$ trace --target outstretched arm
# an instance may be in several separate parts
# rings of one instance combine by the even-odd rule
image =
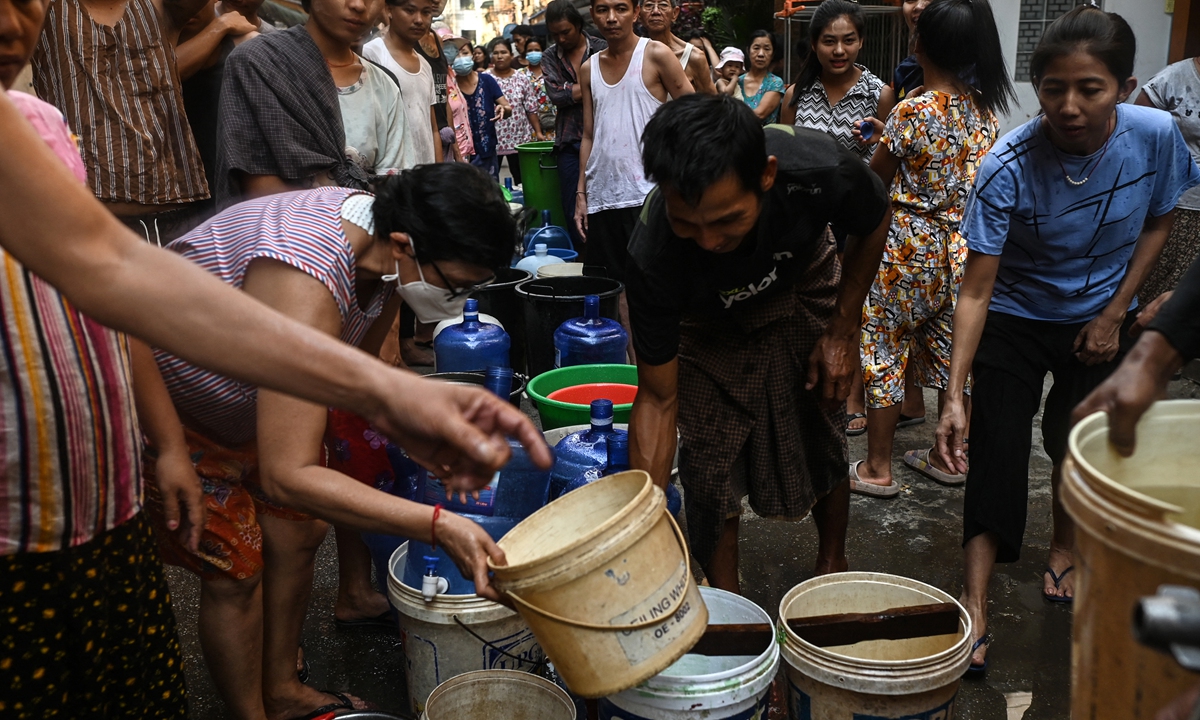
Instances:
[[[677,389],[679,360],[675,358],[662,365],[654,366],[638,362],[639,389],[631,411],[629,430],[630,438],[630,467],[648,472],[659,487],[665,488],[670,479],[671,467],[676,449]]]
[[[365,417],[412,452],[418,460],[454,481],[489,476],[510,456],[504,435],[517,437],[544,467],[552,462],[543,437],[517,409],[482,390],[436,383],[390,367],[362,352],[276,313],[178,256],[141,241],[110,214],[49,149],[8,98],[0,92],[0,134],[7,148],[0,158],[0,246],[63,293],[81,311],[114,328],[136,336],[196,364],[249,383],[292,394],[320,404],[347,409]]]

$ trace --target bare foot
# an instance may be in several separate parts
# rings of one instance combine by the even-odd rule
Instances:
[[[1051,545],[1047,565],[1059,579],[1058,585],[1056,586],[1050,572],[1044,572],[1043,577],[1044,583],[1043,592],[1048,596],[1053,596],[1063,598],[1074,598],[1074,571],[1066,573],[1067,568],[1074,566],[1072,551]]]
[[[985,603],[973,603],[964,595],[958,600],[967,611],[972,621],[972,634],[971,639],[972,647],[981,638],[987,635],[987,621]],[[983,643],[972,653],[971,665],[978,667],[986,663],[987,643]]]
[[[286,720],[291,718],[302,717],[319,708],[340,703],[339,698],[329,693],[324,692],[296,683],[294,694],[269,700],[264,697],[264,704],[266,708],[266,714],[269,720]],[[345,694],[355,710],[365,710],[371,708],[366,702],[357,697]]]
[[[335,619],[343,621],[351,621],[375,618],[390,610],[390,605],[386,596],[373,590],[363,595],[351,596],[339,592],[334,609]]]

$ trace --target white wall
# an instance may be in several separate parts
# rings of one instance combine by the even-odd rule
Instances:
[[[1101,4],[1106,11],[1115,12],[1125,18],[1134,31],[1138,46],[1135,74],[1139,81],[1148,80],[1166,65],[1172,16],[1164,12],[1164,0],[1103,0]],[[1017,38],[1020,0],[991,0],[1000,34],[1000,38],[1010,74],[1015,72]],[[1017,104],[1009,114],[1001,118],[1001,134],[1008,132],[1037,114],[1039,109],[1037,99],[1029,81],[1016,81]],[[1131,96],[1130,101],[1137,97],[1140,89]]]

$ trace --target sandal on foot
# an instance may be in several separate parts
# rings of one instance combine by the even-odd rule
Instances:
[[[847,424],[846,435],[850,437],[860,436],[866,432],[867,430],[866,426],[856,429],[849,428],[849,424],[855,420],[860,419],[866,419],[867,416],[863,413],[847,413],[846,418]]]
[[[985,673],[988,667],[988,660],[986,656],[984,662],[980,664],[971,663],[968,668],[965,674],[969,677],[980,677]],[[971,649],[970,655],[973,657],[974,653],[982,646],[990,646],[993,637],[988,633],[976,640]]]
[[[350,620],[335,619],[335,626],[338,631],[346,631],[392,633],[398,633],[398,627],[397,620],[391,609],[375,617]]]
[[[336,717],[339,711],[355,709],[352,700],[346,695],[337,691],[321,690],[322,694],[330,695],[337,698],[339,702],[324,705],[316,709],[305,715],[294,718],[291,720],[328,720]]]
[[[860,479],[857,470],[858,466],[865,461],[857,461],[849,464],[849,478],[852,492],[873,497],[888,498],[896,496],[900,491],[900,486],[893,478],[890,484],[885,486],[867,482]]]
[[[896,427],[898,428],[902,428],[919,425],[925,423],[926,419],[924,415],[920,416],[909,416],[901,413],[899,420]]]
[[[1056,574],[1048,565],[1045,569],[1045,573],[1050,575],[1052,581],[1056,589],[1059,589],[1061,581],[1071,572],[1076,568],[1072,565],[1063,570],[1061,574]],[[1069,597],[1053,595],[1043,592],[1043,597],[1050,602],[1060,604],[1072,604],[1074,597]]]
[[[941,484],[952,486],[958,486],[964,484],[966,480],[966,474],[953,474],[945,472],[939,469],[930,462],[931,448],[921,450],[914,450],[906,452],[904,456],[904,463],[909,467]]]

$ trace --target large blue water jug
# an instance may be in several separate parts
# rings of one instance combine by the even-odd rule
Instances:
[[[587,295],[584,304],[584,316],[565,321],[554,331],[555,368],[589,364],[625,364],[627,359],[628,334],[618,321],[600,316],[599,296]]]
[[[567,484],[584,471],[593,468],[604,468],[608,458],[607,443],[608,439],[615,434],[626,435],[625,431],[613,430],[613,403],[606,399],[597,399],[590,404],[591,424],[589,428],[566,436],[555,446],[555,463],[551,472],[550,498],[554,499],[561,495]]]
[[[601,478],[630,469],[629,460],[628,435],[617,436],[613,435],[606,444],[607,458],[605,465],[587,469],[570,481],[566,486],[562,494],[566,494],[582,487]],[[678,517],[682,503],[678,489],[672,483],[668,483],[665,492],[668,512],[674,517]]]
[[[568,232],[561,227],[552,224],[551,211],[544,208],[542,212],[542,227],[530,227],[525,234],[523,247],[527,252],[535,247],[538,243],[544,244],[549,248],[574,249]]]
[[[472,297],[465,302],[463,322],[443,329],[434,339],[435,365],[436,372],[463,372],[482,371],[491,366],[509,367],[510,336],[500,326],[480,321],[478,315],[478,301]]]
[[[504,186],[508,193],[509,201],[515,204],[524,205],[524,198],[523,189],[514,189],[512,178],[504,178]]]

